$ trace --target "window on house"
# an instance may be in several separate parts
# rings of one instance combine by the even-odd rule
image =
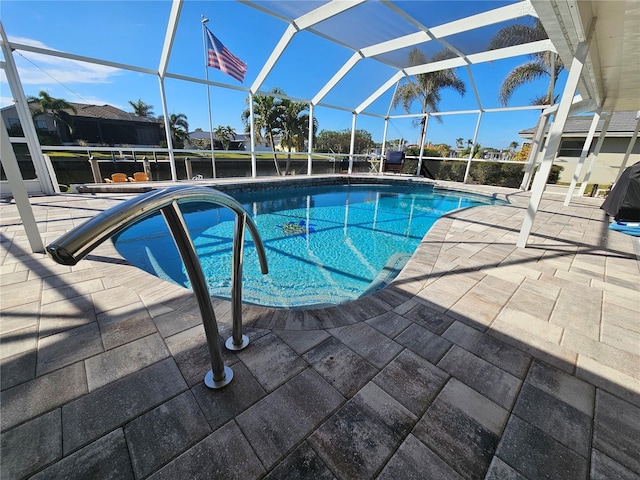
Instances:
[[[584,144],[584,140],[562,140],[560,148],[557,156],[564,157],[580,157]]]
[[[37,130],[48,130],[48,126],[46,121],[44,120],[36,120],[35,125]]]

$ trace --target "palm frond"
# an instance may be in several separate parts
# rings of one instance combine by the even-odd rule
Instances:
[[[547,39],[548,37],[539,19],[535,19],[534,25],[532,26],[521,24],[510,25],[501,29],[494,35],[489,44],[488,49],[492,50]]]
[[[519,87],[534,80],[536,80],[548,74],[548,73],[540,63],[534,61],[523,64],[513,69],[504,80],[500,88],[499,95],[499,99],[502,105],[506,106],[514,91]]]

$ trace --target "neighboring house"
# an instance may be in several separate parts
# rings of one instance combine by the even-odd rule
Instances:
[[[236,133],[235,139],[231,140],[229,150],[251,151],[250,136],[251,135],[243,133]],[[199,148],[197,146],[198,140],[203,140],[207,142],[210,140],[210,133],[205,131],[194,131],[189,133],[186,141],[185,142],[185,149]],[[257,152],[270,152],[272,151],[271,147],[262,143],[256,143],[255,150]],[[214,133],[213,135],[214,147],[215,150],[222,150],[223,148],[222,144]],[[273,138],[276,144],[276,151],[283,151],[280,144],[281,137],[277,135]],[[191,141],[195,139],[195,143]]]
[[[126,112],[110,105],[92,105],[68,102],[77,110],[68,112],[71,117],[71,128],[59,123],[57,131],[52,116],[48,114],[37,115],[34,121],[35,127],[41,133],[52,135],[58,138],[63,145],[72,145],[76,144],[118,146],[122,145],[137,146],[159,146],[164,137],[162,122],[156,118],[136,116],[135,114]],[[15,106],[9,106],[1,110],[2,118],[10,131],[19,131],[20,125]],[[36,109],[33,103],[29,105],[32,111]]]
[[[208,146],[210,138],[210,133],[205,131],[197,131],[189,132],[187,138],[185,141],[185,149],[190,149],[199,148],[197,140],[205,141]],[[230,143],[229,150],[249,150],[250,148],[249,136],[242,133],[236,133],[235,139],[230,139]],[[222,150],[223,146],[222,144],[215,134],[213,136],[214,150]]]
[[[636,117],[637,111],[620,111],[613,114],[596,162],[593,168],[588,182],[592,184],[609,185],[614,183],[638,121]],[[582,117],[571,117],[567,121],[559,151],[554,164],[564,167],[560,175],[559,182],[570,183],[583,148],[584,143],[592,122],[592,115]],[[640,141],[636,141],[626,166],[629,166],[640,161]],[[604,121],[601,117],[589,150],[589,154],[593,152],[601,132]],[[535,127],[518,132],[520,136],[530,142],[535,134]],[[588,156],[580,180],[582,180],[586,171],[586,163],[590,162]]]

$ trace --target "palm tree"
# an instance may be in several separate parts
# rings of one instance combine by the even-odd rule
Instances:
[[[272,149],[276,174],[280,176],[280,171],[275,150],[274,137],[280,133],[281,129],[281,124],[280,119],[282,99],[277,97],[276,95],[283,95],[285,91],[275,86],[270,93],[275,95],[256,95],[253,98],[253,111],[255,130],[255,136],[257,141],[266,138]],[[250,111],[247,107],[241,114],[241,118],[245,127],[245,132],[250,133]],[[247,97],[244,103],[248,106],[251,98]]]
[[[236,136],[236,132],[234,128],[230,126],[225,126],[219,125],[213,132],[221,143],[224,150],[229,150],[230,144],[232,139],[235,140]]]
[[[133,112],[136,116],[145,117],[152,117],[154,114],[152,105],[147,104],[140,99],[135,102],[131,100],[127,101],[132,107],[134,111]]]
[[[64,133],[72,133],[72,117],[69,111],[76,114],[77,112],[74,106],[65,100],[52,97],[45,91],[39,91],[39,97],[30,96],[26,99],[28,103],[37,103],[37,107],[32,112],[32,117],[34,118],[39,115],[44,114],[50,115],[53,119],[54,126],[59,139],[62,140],[61,129],[63,124],[69,131]]]
[[[548,77],[549,83],[546,94],[535,97],[531,100],[531,105],[548,105],[554,103],[554,87],[558,77],[564,66],[559,56],[555,53],[546,51],[537,53],[531,55],[531,61],[525,63],[514,68],[503,81],[499,93],[499,99],[503,107],[507,105],[513,93],[518,87],[538,79]],[[542,40],[548,38],[540,20],[536,18],[533,26],[516,24],[503,28],[496,33],[490,42],[489,49],[495,49]]]
[[[305,140],[309,135],[309,117],[308,113],[303,113],[308,110],[308,105],[303,102],[296,102],[288,100],[283,100],[280,106],[280,117],[279,117],[281,129],[281,145],[288,149],[287,161],[285,169],[285,175],[289,172],[291,159],[291,151],[294,149],[299,152],[303,150]],[[317,121],[314,117],[313,122],[313,131],[314,137],[318,126]]]
[[[466,87],[464,83],[457,75],[452,68],[415,75],[415,80],[410,80],[399,87],[392,104],[394,108],[401,103],[406,112],[410,113],[412,104],[416,101],[420,102],[421,114],[437,112],[441,96],[441,89],[450,88],[456,91],[463,97],[466,92]],[[425,65],[430,60],[417,48],[409,51],[409,66]],[[441,50],[432,57],[430,62],[435,62],[445,60],[454,56],[449,50]],[[423,139],[426,126],[426,116],[420,118],[420,138]],[[435,117],[441,122],[441,117]]]
[[[189,128],[186,115],[181,113],[177,114],[172,113],[169,117],[168,122],[171,136],[174,148],[184,148],[184,141],[187,137]],[[159,119],[164,123],[164,117],[160,115]]]

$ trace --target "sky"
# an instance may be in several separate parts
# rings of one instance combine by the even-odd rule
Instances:
[[[224,84],[231,88],[206,85],[168,78],[164,81],[168,113],[185,113],[191,132],[197,128],[209,129],[207,93],[211,96],[211,122],[213,126],[229,125],[239,132],[245,131],[241,119],[250,87],[288,26],[287,22],[235,1],[210,1],[186,0],[183,5],[167,72]],[[158,71],[171,5],[169,0],[123,1],[62,1],[2,0],[0,18],[8,37],[11,41]],[[20,51],[14,56],[26,95],[37,95],[42,89],[55,97],[78,103],[109,104],[130,112],[129,101],[141,100],[153,106],[154,115],[163,115],[158,76]],[[264,92],[277,86],[296,99],[311,99],[352,55],[353,51],[305,30],[295,35],[262,86]],[[364,59],[322,100],[328,104],[346,107],[347,111],[319,106],[314,110],[320,130],[351,130],[352,110],[394,75],[395,69],[372,59]],[[376,1],[351,10],[339,21],[326,21],[323,32],[338,32],[359,48],[407,33],[388,20],[394,14]],[[539,110],[502,113],[484,113],[477,141],[486,147],[507,148],[512,141],[523,143],[517,132],[535,126]],[[457,19],[462,11],[472,14],[509,4],[514,1],[452,1],[447,2],[425,1],[396,2],[428,27]],[[201,17],[209,18],[207,26],[228,49],[248,65],[244,84],[216,69],[206,68]],[[498,108],[498,88],[509,70],[529,59],[521,57],[471,66],[476,88],[483,108]],[[455,145],[457,138],[473,139],[478,114],[442,115],[442,122],[430,118],[427,141]],[[455,71],[466,84],[466,96],[444,89],[438,110],[445,112],[477,109],[477,101],[466,68],[460,68]],[[409,143],[418,143],[419,128],[408,118],[390,120],[386,139],[404,138]],[[466,54],[481,51],[492,34],[503,24],[475,33],[481,37],[463,36],[449,40]],[[527,106],[532,98],[546,91],[546,81],[538,81],[517,89],[509,106]],[[297,16],[311,1],[287,0],[278,2],[267,0],[259,3],[286,15]],[[384,119],[360,114],[355,127],[370,132],[375,142],[383,140]],[[405,113],[400,107],[390,111],[393,86],[366,110],[381,115],[401,115]],[[0,105],[4,107],[13,103],[4,72],[0,72]],[[350,22],[366,16],[367,21],[350,30]],[[442,47],[429,41],[428,48]]]

